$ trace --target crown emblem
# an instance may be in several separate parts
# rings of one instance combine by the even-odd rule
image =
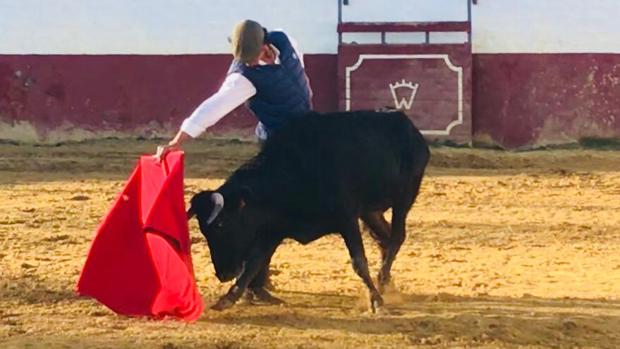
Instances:
[[[395,107],[398,109],[403,109],[410,110],[416,95],[419,87],[419,83],[414,84],[411,82],[407,82],[403,79],[394,83],[390,83],[389,85],[394,101]],[[410,92],[408,98],[405,93],[403,98],[403,93],[396,92],[403,89],[409,89]]]

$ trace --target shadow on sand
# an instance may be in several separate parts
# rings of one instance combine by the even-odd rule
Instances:
[[[381,314],[366,314],[361,307],[361,300],[355,297],[330,294],[313,294],[301,292],[281,292],[281,296],[289,302],[286,307],[267,307],[246,311],[248,304],[236,307],[223,314],[204,320],[224,324],[244,324],[268,327],[285,327],[302,330],[329,330],[372,335],[385,335],[398,334],[407,336],[412,344],[456,344],[460,342],[501,343],[508,345],[531,345],[557,347],[579,347],[620,348],[620,302],[590,299],[548,299],[529,296],[518,298],[485,296],[467,297],[441,293],[434,295],[409,295],[395,292],[386,296],[386,304]]]

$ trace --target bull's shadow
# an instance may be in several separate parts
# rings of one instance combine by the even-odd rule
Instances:
[[[280,292],[281,296],[288,302],[286,307],[257,307],[249,305],[240,305],[219,316],[208,317],[205,321],[227,324],[244,324],[268,327],[285,327],[300,330],[333,330],[364,335],[405,335],[412,344],[483,343],[501,343],[509,345],[530,345],[556,347],[579,347],[620,348],[620,302],[591,299],[550,299],[527,296],[519,298],[486,296],[469,297],[446,294],[430,295],[415,295],[399,294],[396,302],[390,302],[390,297],[386,297],[385,311],[378,315],[365,314],[359,297],[330,294],[313,294],[302,292]]]

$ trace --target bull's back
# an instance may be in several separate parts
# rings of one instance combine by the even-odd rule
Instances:
[[[323,114],[311,113],[292,122],[273,135],[266,143],[261,153],[267,161],[263,165],[273,170],[276,183],[278,177],[283,180],[277,185],[284,194],[289,196],[293,209],[300,210],[300,205],[314,208],[319,207],[331,210],[341,210],[343,205],[359,205],[367,207],[388,205],[392,196],[397,195],[405,182],[410,180],[416,168],[416,161],[422,160],[415,149],[428,150],[421,134],[404,114],[399,112],[348,112]]]

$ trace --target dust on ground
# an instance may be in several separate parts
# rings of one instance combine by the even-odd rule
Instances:
[[[515,153],[485,150],[433,148],[433,159],[420,196],[408,219],[408,236],[393,268],[396,290],[386,295],[385,311],[379,315],[366,314],[364,286],[352,270],[344,244],[334,235],[304,246],[289,241],[278,249],[272,264],[275,293],[288,303],[282,306],[239,304],[224,313],[207,310],[196,324],[118,316],[91,299],[77,298],[73,289],[98,224],[117,195],[140,154],[154,152],[155,142],[107,140],[44,147],[0,144],[0,348],[268,348],[435,348],[619,348],[620,340],[620,152],[571,149]],[[254,143],[226,140],[195,141],[186,150],[186,196],[206,188],[216,188],[233,169],[258,150]],[[199,288],[207,304],[212,303],[229,288],[215,279],[208,249],[194,221],[190,224],[194,264]],[[366,249],[374,276],[378,268],[378,250],[366,235]]]

